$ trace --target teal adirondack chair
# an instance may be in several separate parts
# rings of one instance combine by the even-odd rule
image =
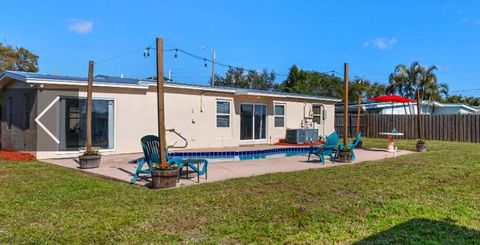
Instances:
[[[131,179],[131,183],[134,184],[138,178],[139,174],[151,174],[152,170],[152,164],[160,162],[159,143],[159,137],[154,135],[148,135],[141,138],[141,143],[144,154],[144,157],[137,160],[137,167]],[[174,158],[169,158],[166,148],[167,157],[166,159],[169,164],[177,164],[180,171],[186,166],[192,168],[198,175],[198,182],[199,180],[199,175],[205,174],[206,177],[208,162],[204,159],[183,159],[178,157]],[[203,164],[203,168],[204,169],[200,170],[194,165],[199,163],[199,160]],[[146,162],[147,164],[147,168],[143,169]]]
[[[329,156],[332,163],[332,164],[335,162],[336,154],[338,150],[337,144],[339,139],[338,133],[334,132],[333,133],[328,136],[327,135],[326,143],[325,145],[317,146],[311,146],[309,150],[308,161],[310,161],[310,158],[312,154],[320,158],[322,164],[325,164],[325,156]]]
[[[158,136],[148,135],[141,138],[141,142],[142,148],[144,155],[144,157],[137,160],[137,167],[131,179],[131,183],[133,184],[137,181],[139,174],[152,174],[152,163],[160,163],[160,154],[158,148],[159,144],[159,140]],[[169,164],[178,164],[179,168],[184,166],[180,159],[175,158],[170,160],[167,153],[167,159],[166,159]],[[148,165],[144,168],[145,163]]]
[[[352,160],[355,160],[355,152],[354,150],[358,145],[361,140],[361,136],[362,134],[360,131],[357,136],[355,141],[351,141],[348,143],[348,147],[351,149],[352,153]],[[344,143],[340,144],[339,149],[343,148],[343,144]]]

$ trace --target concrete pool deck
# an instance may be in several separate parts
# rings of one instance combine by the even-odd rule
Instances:
[[[310,169],[323,168],[353,164],[357,164],[362,162],[379,160],[394,157],[394,154],[380,149],[356,149],[356,160],[351,163],[338,163],[332,164],[328,159],[324,165],[319,162],[317,157],[312,157],[312,162],[307,162],[307,156],[303,155],[284,157],[276,157],[260,159],[236,161],[214,162],[208,164],[208,180],[201,176],[200,183],[207,183],[236,178],[256,176],[272,173],[300,171]],[[102,176],[106,178],[129,182],[137,165],[135,161],[144,155],[139,153],[137,154],[109,155],[102,156],[101,167],[93,169],[79,169],[77,159],[72,158],[64,159],[50,159],[44,161],[52,164]],[[187,186],[197,184],[197,175],[190,171],[188,180],[182,175],[180,178],[180,182],[176,187]],[[144,186],[150,182],[148,176],[141,175],[136,184]],[[410,151],[399,150],[396,155],[399,156],[414,153]]]

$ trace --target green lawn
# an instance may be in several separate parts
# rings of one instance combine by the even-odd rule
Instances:
[[[326,243],[453,243],[457,244],[480,243],[480,144],[429,141],[430,152],[409,155],[387,160],[339,167],[253,177],[169,190],[152,190],[123,183],[94,177],[80,172],[37,162],[0,162],[0,243],[143,243],[187,242],[200,243],[281,243],[289,242]],[[370,139],[363,143],[367,147],[384,147],[385,139]],[[413,150],[415,141],[398,141],[399,148]]]

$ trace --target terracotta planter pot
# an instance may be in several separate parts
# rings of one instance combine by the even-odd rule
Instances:
[[[350,151],[345,152],[341,151],[338,153],[338,157],[337,161],[341,162],[348,163],[352,162],[352,152]]]
[[[427,150],[427,145],[425,144],[416,144],[416,151],[419,152],[426,152]]]
[[[178,169],[174,169],[176,170],[154,170],[152,173],[152,183],[151,188],[155,189],[164,188],[168,188],[175,187],[177,182],[178,174],[179,173]]]
[[[87,169],[94,168],[98,168],[100,164],[101,160],[101,155],[91,155],[87,156],[79,156],[79,164],[81,169]]]

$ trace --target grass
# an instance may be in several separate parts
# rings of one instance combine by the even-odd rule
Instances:
[[[480,153],[478,144],[428,141],[430,152],[409,155],[387,160],[323,169],[266,175],[169,190],[150,190],[119,182],[101,179],[83,173],[38,162],[0,162],[0,243],[156,243],[287,243],[291,242],[326,243],[431,243],[453,244],[480,243]],[[367,147],[384,147],[385,139],[368,139],[363,143]],[[399,148],[414,150],[415,141],[398,141]]]

